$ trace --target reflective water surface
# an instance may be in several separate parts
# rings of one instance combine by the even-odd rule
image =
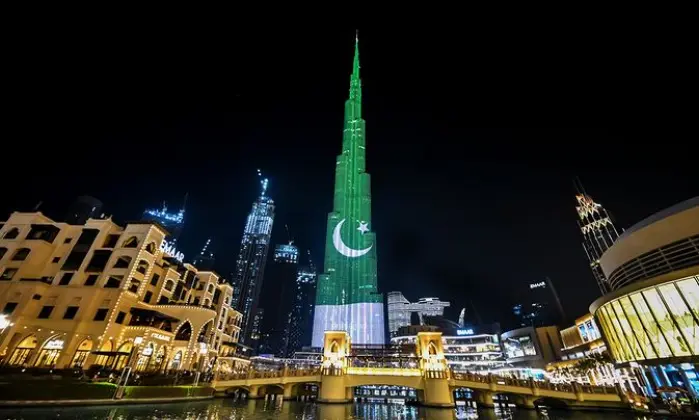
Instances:
[[[65,420],[80,419],[94,419],[117,420],[133,419],[206,420],[296,419],[309,420],[354,419],[415,419],[438,420],[467,419],[557,420],[628,419],[644,419],[630,414],[621,413],[599,412],[537,411],[509,409],[503,410],[477,410],[465,407],[459,407],[454,410],[433,409],[395,404],[364,403],[349,405],[332,405],[298,402],[267,401],[263,400],[234,401],[230,399],[216,399],[205,401],[185,403],[119,406],[0,409],[0,419],[61,419]]]

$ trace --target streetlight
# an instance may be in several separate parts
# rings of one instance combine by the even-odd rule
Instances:
[[[139,336],[134,338],[133,343],[130,354],[129,359],[128,365],[124,369],[117,383],[117,388],[113,397],[115,399],[119,399],[123,398],[124,391],[129,379],[135,359],[134,354],[138,355],[138,352],[135,352],[137,346],[143,342],[143,336]]]

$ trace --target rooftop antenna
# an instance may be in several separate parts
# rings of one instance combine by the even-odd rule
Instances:
[[[581,181],[579,177],[577,176],[575,176],[573,182],[577,193],[583,195],[587,195],[587,194]]]
[[[261,169],[258,168],[257,170],[257,174],[260,179],[260,181],[262,189],[261,196],[265,196],[268,184],[268,180],[267,178],[263,178],[262,174]]]
[[[289,228],[287,223],[286,225],[285,223],[285,227],[288,239],[289,245],[291,245],[293,244],[293,240],[290,234]]]
[[[35,206],[33,209],[34,212],[37,212],[42,204],[43,204],[43,201],[39,201]]]

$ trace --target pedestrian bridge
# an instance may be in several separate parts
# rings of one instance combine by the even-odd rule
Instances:
[[[610,387],[558,384],[542,381],[526,380],[488,375],[452,372],[448,369],[442,346],[441,333],[429,332],[419,333],[415,353],[420,361],[419,366],[412,368],[370,367],[354,367],[348,365],[350,340],[346,333],[327,331],[325,337],[322,366],[312,369],[293,369],[285,368],[279,371],[263,372],[250,371],[244,374],[232,375],[218,375],[211,384],[220,395],[243,389],[250,398],[261,398],[270,393],[282,394],[286,400],[296,397],[303,384],[315,383],[319,385],[318,402],[341,403],[352,401],[355,387],[369,385],[383,385],[407,387],[416,389],[420,404],[433,407],[454,407],[454,389],[465,388],[472,390],[479,405],[485,407],[493,407],[495,395],[507,395],[508,399],[521,407],[534,408],[537,403],[564,405],[577,408],[628,408],[628,400],[619,387]]]

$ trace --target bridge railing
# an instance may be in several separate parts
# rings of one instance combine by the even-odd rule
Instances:
[[[262,371],[250,370],[248,372],[224,374],[220,373],[216,375],[216,380],[221,381],[254,379],[275,378],[290,377],[311,376],[320,375],[321,371],[320,367],[313,367],[311,368],[301,368],[295,369],[291,368],[276,370],[266,370]]]

